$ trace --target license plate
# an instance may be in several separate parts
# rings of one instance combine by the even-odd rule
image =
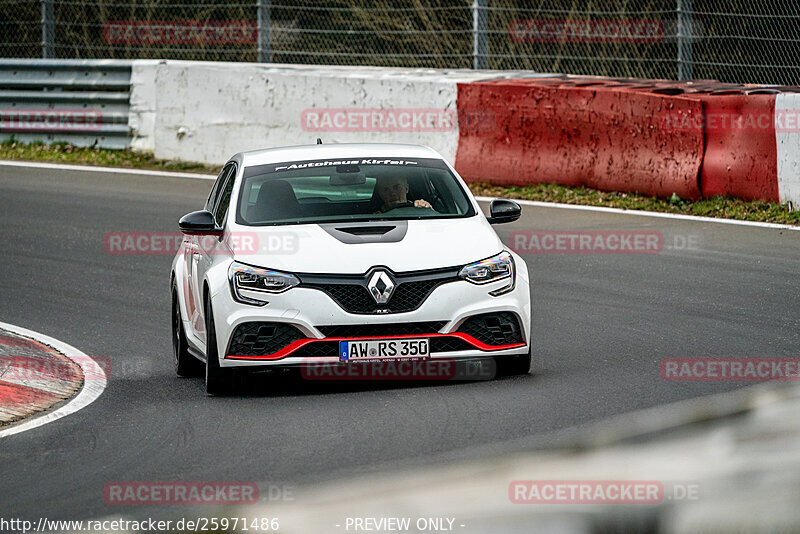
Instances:
[[[425,338],[417,339],[395,339],[352,341],[340,341],[340,348],[339,355],[341,361],[353,361],[395,359],[420,359],[429,357],[429,340]]]

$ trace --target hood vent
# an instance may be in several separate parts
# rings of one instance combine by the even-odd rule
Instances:
[[[373,235],[383,235],[396,228],[396,226],[356,226],[354,227],[341,227],[335,228],[335,230],[356,236]]]
[[[377,224],[373,222],[339,223],[320,224],[319,226],[330,235],[345,244],[375,243],[382,242],[399,242],[405,237],[408,227],[407,221],[399,221],[390,225],[385,224]]]

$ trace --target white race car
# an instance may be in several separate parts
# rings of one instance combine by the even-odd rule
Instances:
[[[229,391],[234,368],[300,367],[304,365],[358,366],[366,362],[443,361],[491,362],[499,374],[528,374],[530,367],[530,303],[528,273],[523,259],[505,247],[490,225],[518,220],[522,209],[515,201],[493,200],[488,220],[456,171],[436,151],[423,146],[383,144],[320,144],[238,153],[230,159],[217,178],[204,209],[184,216],[178,224],[186,237],[173,262],[171,277],[173,346],[176,370],[180,376],[199,374],[205,361],[206,390],[212,394]]]

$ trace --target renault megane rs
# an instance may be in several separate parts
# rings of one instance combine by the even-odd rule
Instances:
[[[334,144],[280,148],[235,154],[222,169],[203,209],[184,216],[178,223],[185,239],[173,262],[171,278],[173,343],[176,371],[181,376],[198,372],[205,361],[206,388],[211,395],[229,390],[233,369],[297,367],[309,362],[351,366],[365,361],[446,360],[492,361],[500,374],[520,374],[530,372],[530,303],[528,274],[524,261],[502,243],[490,225],[519,219],[520,205],[508,200],[493,200],[488,219],[456,171],[434,150],[421,146],[381,144]]]

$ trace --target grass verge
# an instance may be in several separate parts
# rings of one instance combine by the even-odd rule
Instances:
[[[604,192],[583,187],[570,187],[554,184],[545,184],[505,187],[477,181],[469,185],[475,195],[490,196],[580,205],[601,206],[633,210],[641,210],[794,225],[800,225],[800,211],[791,211],[781,204],[762,201],[748,201],[726,197],[714,197],[697,201],[683,200],[674,195],[670,200],[631,193]],[[159,159],[129,150],[113,150],[77,147],[67,144],[27,144],[11,141],[0,143],[0,159],[64,163],[171,171],[197,172],[217,175],[221,167],[207,164]]]
[[[222,167],[212,165],[190,162],[158,159],[150,155],[134,152],[130,150],[114,150],[85,147],[77,147],[70,144],[57,143],[48,145],[40,143],[27,144],[13,141],[0,142],[0,159],[74,164],[143,169],[171,171],[195,172],[211,174],[217,174]]]
[[[669,199],[646,196],[633,193],[605,192],[583,187],[570,187],[554,184],[542,184],[512,187],[505,187],[477,182],[469,185],[474,195],[492,196],[568,204],[599,206],[631,210],[640,210],[709,217],[795,225],[800,225],[800,211],[790,211],[788,207],[777,203],[762,201],[749,201],[728,197],[719,196],[693,201],[681,199],[675,195]]]

